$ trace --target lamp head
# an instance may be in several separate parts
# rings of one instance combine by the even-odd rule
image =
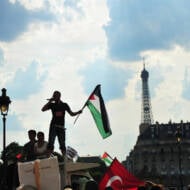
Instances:
[[[181,142],[182,134],[180,127],[178,127],[176,133],[177,142],[180,143]]]
[[[10,98],[6,95],[6,90],[4,87],[2,90],[2,95],[0,97],[0,107],[1,115],[5,116],[6,115],[8,114],[9,106],[9,105],[11,102]]]
[[[177,142],[180,143],[181,142],[181,138],[179,137],[177,137]]]

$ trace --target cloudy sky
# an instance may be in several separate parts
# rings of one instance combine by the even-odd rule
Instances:
[[[27,130],[32,128],[38,131],[44,131],[47,141],[51,112],[41,112],[41,108],[56,89],[62,92],[62,100],[68,103],[73,111],[77,111],[82,107],[86,100],[97,84],[101,84],[102,95],[105,102],[113,135],[103,140],[96,127],[88,108],[84,109],[74,126],[75,117],[66,116],[67,145],[71,146],[77,150],[80,156],[93,155],[102,155],[105,151],[123,161],[135,144],[139,133],[139,125],[141,121],[141,80],[140,75],[143,68],[143,57],[146,64],[146,68],[149,72],[149,84],[154,122],[167,123],[170,119],[174,122],[186,121],[190,120],[190,79],[189,75],[190,69],[190,14],[189,10],[190,2],[185,0],[149,0],[145,1],[137,0],[31,0],[0,0],[0,88],[7,88],[7,94],[12,101],[7,119],[6,132],[7,144],[14,141],[22,145],[27,142]],[[3,128],[0,132],[0,140],[3,141]],[[56,139],[56,146],[58,151],[58,144]],[[2,142],[0,147],[2,151]]]

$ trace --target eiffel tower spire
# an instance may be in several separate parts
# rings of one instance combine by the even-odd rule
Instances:
[[[144,67],[141,73],[142,85],[142,102],[141,119],[141,123],[148,124],[153,124],[153,118],[151,104],[149,91],[148,84],[149,73],[148,72],[145,68],[145,63],[143,58],[143,63]]]

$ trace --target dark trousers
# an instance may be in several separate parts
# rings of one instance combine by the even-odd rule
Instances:
[[[55,126],[57,125],[50,125],[49,133],[48,148],[49,150],[53,150],[54,148],[54,144],[56,136],[58,137],[58,140],[60,148],[62,151],[63,153],[66,149],[65,144],[65,130],[64,126],[60,127]]]

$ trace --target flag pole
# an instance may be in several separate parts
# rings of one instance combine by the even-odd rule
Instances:
[[[97,87],[101,85],[99,84],[98,84],[90,95],[81,109],[83,112],[83,110],[85,107],[87,103],[90,98],[94,93]],[[78,114],[74,122],[74,125],[78,119],[80,115],[81,114]]]
[[[105,152],[109,158],[113,161],[113,158],[106,152]]]
[[[75,124],[80,115],[79,113],[74,121],[74,125]],[[83,112],[84,107],[81,109]]]

